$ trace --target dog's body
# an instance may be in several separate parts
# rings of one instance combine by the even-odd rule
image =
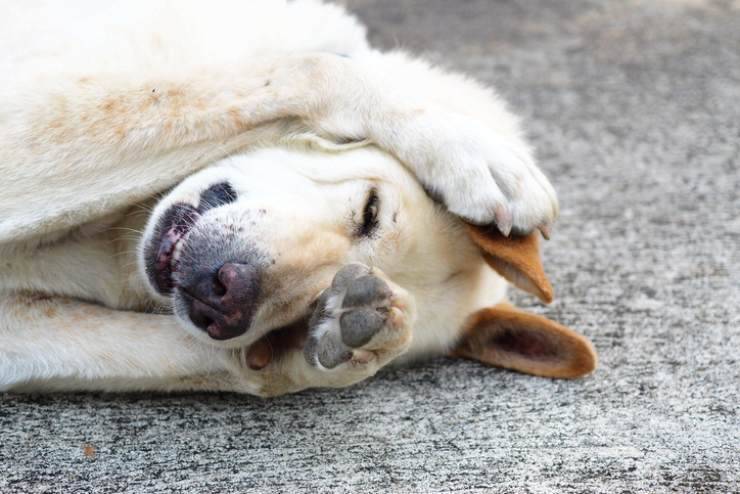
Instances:
[[[125,3],[119,12],[90,1],[83,16],[71,16],[67,4],[18,7],[0,25],[9,47],[0,62],[3,73],[14,74],[0,107],[0,167],[7,184],[0,198],[0,389],[208,389],[274,395],[310,387],[347,385],[370,376],[390,361],[448,352],[542,375],[570,377],[591,371],[596,359],[588,342],[554,323],[506,309],[484,309],[505,301],[506,282],[489,264],[517,285],[548,298],[538,268],[505,239],[468,229],[458,217],[480,225],[495,222],[503,233],[545,230],[558,213],[554,192],[533,161],[515,119],[492,93],[459,76],[447,74],[398,53],[380,53],[368,48],[362,27],[339,8],[311,1],[281,2],[200,3]],[[28,21],[38,26],[38,36],[29,36]],[[486,342],[471,333],[489,334]]]

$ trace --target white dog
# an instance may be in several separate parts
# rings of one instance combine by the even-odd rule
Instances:
[[[384,365],[423,355],[448,353],[543,376],[575,377],[592,371],[597,358],[589,342],[569,329],[505,305],[506,279],[548,302],[552,294],[539,264],[535,231],[546,233],[559,212],[553,188],[536,166],[516,120],[491,91],[459,75],[447,73],[399,52],[381,53],[367,46],[363,27],[339,7],[311,0],[211,2],[25,2],[5,5],[0,19],[2,88],[0,118],[0,390],[97,389],[228,390],[269,396],[312,387],[345,386],[374,375]]]

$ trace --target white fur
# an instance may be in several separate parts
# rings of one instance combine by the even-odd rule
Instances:
[[[153,295],[136,264],[142,225],[164,208],[172,195],[157,203],[157,195],[193,175],[173,192],[181,199],[208,186],[209,177],[225,173],[233,183],[259,176],[268,189],[279,183],[284,199],[269,204],[280,209],[260,238],[267,246],[290,246],[297,226],[285,220],[291,212],[309,208],[300,228],[308,232],[344,211],[329,202],[319,208],[332,183],[347,182],[348,186],[334,190],[337,200],[360,200],[359,186],[370,177],[388,184],[387,202],[398,201],[401,220],[370,248],[337,238],[336,255],[311,274],[300,288],[277,295],[310,300],[343,262],[359,261],[376,266],[414,298],[419,316],[408,357],[447,351],[469,312],[503,300],[506,283],[485,266],[456,219],[435,207],[400,163],[427,187],[443,197],[450,212],[479,223],[502,222],[523,231],[554,221],[558,207],[552,187],[535,165],[516,119],[491,91],[459,75],[450,74],[399,52],[381,53],[368,48],[362,26],[338,7],[309,0],[286,2],[254,0],[249,2],[24,2],[6,6],[0,20],[0,72],[7,75],[0,91],[0,172],[6,185],[0,192],[0,389],[227,389],[258,394],[277,394],[307,387],[348,385],[377,371],[377,366],[354,375],[322,371],[307,365],[301,354],[291,355],[262,372],[250,371],[244,364],[242,347],[288,320],[260,319],[235,348],[217,348],[196,340],[203,335],[181,318],[151,313],[167,307],[168,301]],[[292,141],[358,141],[379,146],[396,158],[371,148],[335,153],[294,148]],[[296,197],[317,197],[307,208]]]

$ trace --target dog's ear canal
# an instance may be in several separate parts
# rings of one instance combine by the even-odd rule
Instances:
[[[488,365],[510,369],[533,375],[555,378],[576,378],[589,373],[594,370],[597,364],[597,357],[592,345],[588,339],[566,327],[556,323],[544,317],[518,310],[506,304],[502,304],[492,308],[483,309],[471,315],[456,347],[451,352],[450,356],[476,360]]]
[[[507,238],[494,227],[484,227],[467,224],[467,230],[472,240],[481,250],[485,260],[492,268],[514,285],[523,290],[536,296],[545,303],[550,303],[553,298],[553,289],[544,272],[539,252],[537,231],[525,236],[517,236],[513,234]]]

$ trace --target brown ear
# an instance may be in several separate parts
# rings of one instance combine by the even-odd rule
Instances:
[[[507,238],[495,228],[488,228],[467,224],[469,234],[474,243],[482,250],[484,258],[488,264],[502,276],[519,288],[536,296],[545,303],[550,303],[553,298],[553,289],[544,272],[539,254],[538,241],[538,231],[525,236],[519,236],[511,235]]]
[[[539,376],[557,378],[575,378],[589,373],[595,369],[597,362],[597,356],[593,347],[589,340],[568,328],[543,317],[518,310],[506,304],[502,304],[492,308],[482,309],[471,316],[459,342],[455,349],[451,352],[452,356],[476,360],[492,366],[501,367]]]

